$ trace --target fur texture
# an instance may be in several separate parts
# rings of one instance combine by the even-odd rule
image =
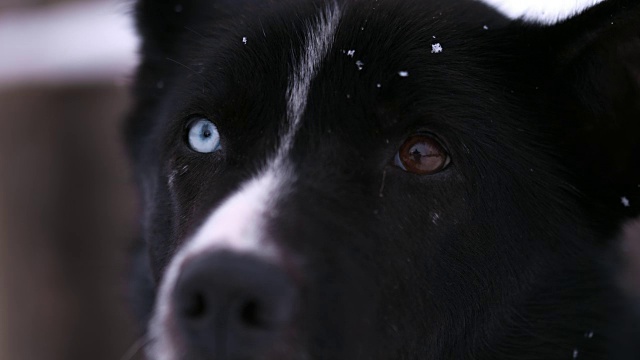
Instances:
[[[212,215],[253,180],[270,171],[283,181],[270,194],[269,211],[262,211],[261,238],[277,247],[279,256],[275,263],[295,279],[299,295],[294,321],[273,347],[246,357],[195,348],[180,329],[158,329],[168,322],[152,322],[164,337],[151,339],[155,359],[488,359],[635,359],[638,355],[625,340],[634,337],[634,322],[626,299],[616,285],[612,252],[622,221],[637,216],[640,203],[640,4],[630,0],[609,0],[557,25],[545,26],[509,20],[484,4],[470,0],[302,0],[262,1],[240,0],[185,1],[140,0],[135,9],[143,41],[142,58],[134,91],[137,101],[129,120],[127,136],[143,204],[132,290],[143,327],[160,312],[160,304],[171,307],[171,295],[157,296],[162,285],[172,290],[165,275],[172,266],[179,272],[187,256],[180,255]],[[430,134],[443,145],[452,163],[434,175],[415,175],[394,166],[394,157],[405,140],[413,134]],[[211,154],[198,154],[187,147],[185,129],[194,114],[212,120],[221,133],[221,150]]]

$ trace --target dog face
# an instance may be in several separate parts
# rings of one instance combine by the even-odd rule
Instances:
[[[604,254],[622,219],[635,215],[640,201],[639,181],[640,87],[640,8],[631,1],[610,0],[568,21],[545,27],[509,20],[477,1],[380,0],[376,1],[181,1],[140,1],[137,6],[138,25],[143,38],[142,59],[135,90],[137,103],[129,121],[129,141],[143,203],[142,239],[136,262],[134,289],[142,321],[149,324],[151,359],[529,359],[604,358],[620,299],[603,266]]]

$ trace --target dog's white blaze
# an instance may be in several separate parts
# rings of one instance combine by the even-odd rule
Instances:
[[[172,322],[172,310],[171,295],[183,267],[189,259],[205,252],[223,250],[249,254],[271,261],[278,261],[280,255],[275,244],[264,236],[264,228],[275,207],[276,201],[283,193],[286,187],[294,178],[287,160],[293,141],[306,107],[310,85],[332,44],[339,20],[339,10],[336,3],[333,4],[320,14],[315,25],[309,27],[304,50],[290,77],[290,82],[287,91],[287,127],[283,134],[278,150],[262,174],[245,183],[238,191],[230,196],[215,210],[198,230],[190,241],[177,253],[168,268],[159,290],[154,314],[150,324],[149,334],[151,342],[147,350],[149,357],[155,360],[174,360],[179,358],[180,345],[175,343],[172,333],[176,331]]]
[[[275,256],[274,250],[263,244],[264,240],[261,235],[266,215],[273,210],[272,202],[276,197],[281,182],[273,171],[268,171],[260,177],[252,180],[244,185],[242,189],[229,198],[219,207],[215,211],[198,231],[182,252],[182,256],[186,256],[220,248],[240,252],[248,252],[260,256]]]
[[[263,258],[268,261],[275,261],[278,256],[277,249],[263,237],[263,228],[282,184],[278,176],[273,170],[269,169],[262,176],[255,178],[248,182],[238,191],[225,200],[209,217],[199,229],[193,237],[176,256],[169,266],[160,288],[154,316],[150,325],[150,335],[153,342],[149,348],[150,358],[160,360],[169,360],[176,359],[176,347],[171,336],[173,325],[171,321],[171,295],[184,265],[193,257],[206,252],[220,250],[226,250],[242,253],[249,253],[255,256]]]
[[[290,78],[287,94],[287,117],[289,122],[289,126],[284,136],[276,158],[276,166],[285,158],[292,146],[294,137],[298,129],[305,110],[310,86],[322,62],[331,48],[333,42],[340,18],[340,11],[335,1],[318,17],[317,24],[310,28],[306,36],[307,41],[306,46]]]

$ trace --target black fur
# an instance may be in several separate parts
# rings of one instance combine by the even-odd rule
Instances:
[[[476,0],[339,0],[342,16],[333,47],[312,84],[302,124],[291,153],[297,179],[278,207],[278,216],[270,222],[269,235],[282,247],[304,259],[301,309],[290,346],[293,360],[298,352],[310,354],[312,359],[571,359],[577,350],[579,359],[635,359],[634,351],[622,341],[634,333],[625,302],[612,277],[614,241],[623,221],[637,215],[640,207],[640,2],[629,0],[609,0],[557,25],[545,26],[509,20]],[[171,257],[223,198],[258,171],[276,148],[286,108],[286,90],[293,65],[303,45],[306,29],[327,1],[182,0],[177,10],[175,1],[140,0],[135,11],[144,43],[135,91],[137,102],[129,122],[128,139],[143,202],[142,235],[134,288],[143,324],[149,319],[156,288]],[[442,173],[417,177],[392,166],[394,155],[407,136],[422,132],[434,133],[447,149],[453,161]],[[184,145],[185,123],[191,114],[207,115],[221,131],[224,150],[214,155],[195,154]],[[177,170],[175,191],[167,187],[167,177]],[[431,44],[440,43],[444,52],[432,55]],[[342,53],[356,48],[355,58]],[[409,77],[398,77],[398,71],[408,71]],[[356,59],[365,65],[358,71]]]

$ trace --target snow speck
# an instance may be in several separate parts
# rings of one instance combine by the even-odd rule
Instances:
[[[180,4],[176,4],[174,8],[174,11],[177,13],[181,13],[183,10],[183,6]]]
[[[377,83],[376,86],[377,88],[381,88],[383,86],[379,83]]]
[[[407,77],[409,76],[409,72],[407,71],[399,71],[398,74],[400,77]]]
[[[158,81],[156,85],[157,88],[159,89],[163,89],[164,87],[164,81]]]
[[[351,99],[351,95],[350,94],[346,94],[346,98],[349,99]]]
[[[363,27],[361,27],[360,30],[362,31],[366,28]]]
[[[443,49],[440,43],[434,43],[436,44],[432,44],[432,49],[431,53],[442,53],[443,51]]]
[[[247,42],[247,37],[243,37],[242,40],[243,44],[245,44],[246,46]]]
[[[358,69],[358,70],[362,70],[364,66],[364,63],[362,61],[358,60],[356,61],[356,65]]]
[[[440,219],[440,215],[437,213],[432,213],[431,218],[433,224],[437,224],[439,219]]]
[[[626,197],[622,197],[621,200],[622,205],[625,207],[630,207],[630,200]]]
[[[585,334],[585,338],[590,339],[592,339],[594,335],[594,331],[590,331],[586,333]]]
[[[573,354],[573,359],[577,359],[579,354],[579,353],[578,349],[574,349]]]
[[[483,28],[485,30],[489,30],[489,27],[486,25],[484,25]]]

